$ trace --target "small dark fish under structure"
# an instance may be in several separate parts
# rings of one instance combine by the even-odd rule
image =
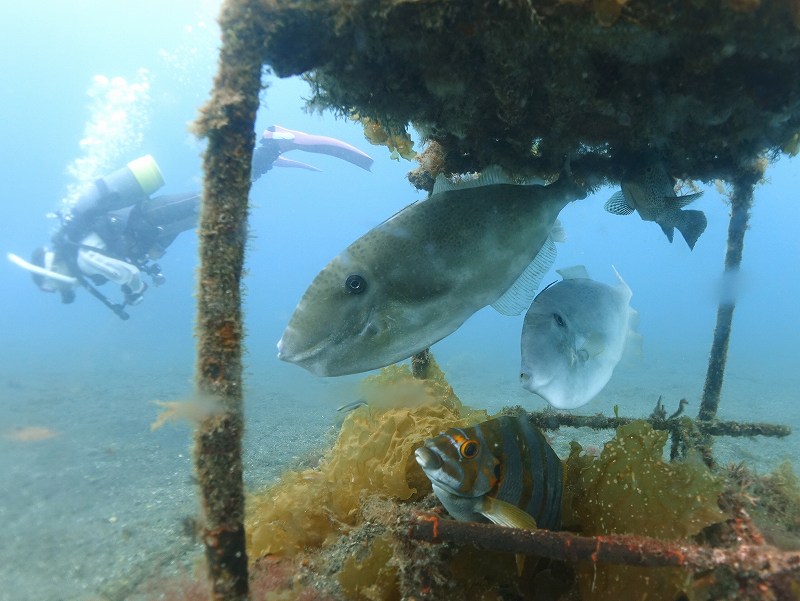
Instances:
[[[679,196],[675,192],[675,183],[661,163],[657,161],[651,161],[639,172],[621,181],[621,190],[611,196],[604,206],[607,212],[619,215],[628,215],[637,210],[642,220],[655,222],[659,225],[669,241],[673,242],[674,230],[680,231],[690,249],[693,249],[698,239],[706,229],[707,219],[704,213],[698,210],[686,210],[682,208],[702,196],[702,192]]]

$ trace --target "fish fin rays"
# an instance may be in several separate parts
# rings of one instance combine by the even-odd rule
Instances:
[[[703,195],[703,192],[699,192],[673,197],[666,197],[666,206],[676,206],[682,208],[693,202],[697,199]]]
[[[534,530],[538,528],[536,521],[531,515],[514,505],[496,498],[485,496],[478,511],[493,523],[501,526]]]
[[[673,242],[674,232],[674,226],[670,225],[659,224],[662,230],[668,239],[671,244]]]
[[[453,182],[442,174],[438,175],[434,183],[431,196],[447,191],[481,187],[485,186],[503,184],[515,184],[498,165],[492,165],[487,167],[476,177],[462,179],[456,182]]]
[[[560,220],[556,219],[550,229],[549,234],[550,238],[555,242],[560,243],[564,243],[567,241],[567,237],[566,232]]]
[[[561,276],[563,280],[572,279],[591,279],[585,266],[581,265],[574,266],[558,269],[555,271]]]
[[[618,215],[628,215],[632,213],[634,209],[627,200],[623,191],[621,190],[611,196],[604,205],[604,208],[607,212]]]
[[[528,309],[536,296],[536,292],[544,276],[552,266],[557,256],[557,251],[552,236],[548,235],[547,239],[533,260],[516,280],[491,306],[501,314],[512,316],[520,314]]]

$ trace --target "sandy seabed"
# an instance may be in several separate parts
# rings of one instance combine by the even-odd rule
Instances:
[[[187,424],[168,424],[154,433],[149,428],[160,410],[152,400],[179,400],[191,390],[191,372],[168,371],[157,374],[108,373],[101,383],[74,375],[9,373],[0,376],[0,519],[4,526],[0,556],[0,601],[71,601],[145,599],[160,581],[192,572],[202,552],[194,537],[192,524],[197,512],[196,490],[192,479],[191,430]],[[332,440],[340,418],[335,407],[356,397],[358,378],[319,380],[292,366],[281,366],[246,375],[245,482],[252,491],[273,481],[285,468],[312,463]],[[719,439],[716,448],[720,463],[743,461],[763,473],[797,454],[800,417],[795,391],[800,388],[800,375],[778,366],[755,370],[745,362],[729,364],[719,418],[790,424],[796,432],[786,439]],[[611,415],[616,404],[622,416],[648,416],[660,395],[669,413],[683,396],[689,399],[687,414],[696,415],[705,372],[702,358],[683,355],[622,367],[599,397],[575,413]],[[543,408],[544,403],[517,386],[514,370],[498,364],[476,365],[474,355],[453,353],[438,360],[464,404],[496,411],[505,405],[521,404],[530,410]],[[564,458],[571,439],[600,447],[613,433],[565,429],[551,435],[555,449]]]

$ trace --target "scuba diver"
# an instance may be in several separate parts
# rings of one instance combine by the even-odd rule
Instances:
[[[43,291],[60,293],[62,303],[73,303],[77,286],[85,289],[122,319],[130,318],[124,307],[141,303],[148,286],[142,276],[146,273],[157,287],[166,281],[157,261],[180,233],[196,227],[202,195],[197,192],[150,197],[165,184],[160,171],[152,156],[146,155],[128,163],[125,167],[95,181],[68,210],[60,214],[61,226],[52,238],[52,245],[35,249],[29,262],[9,252],[9,260],[32,273],[34,283]],[[355,147],[334,138],[309,134],[272,125],[266,130],[253,154],[252,181],[267,173],[273,166],[301,168],[316,171],[321,171],[310,165],[283,157],[283,153],[294,150],[331,155],[369,171],[373,160]],[[96,287],[109,281],[119,284],[125,300],[115,304]]]

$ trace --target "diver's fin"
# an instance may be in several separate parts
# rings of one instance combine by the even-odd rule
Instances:
[[[282,156],[278,156],[273,163],[273,166],[279,167],[292,168],[299,168],[317,172],[321,172],[322,170],[309,164],[287,158]]]
[[[587,352],[589,357],[593,358],[596,357],[604,352],[606,348],[606,338],[602,333],[592,331],[587,337],[583,349]]]
[[[668,239],[671,244],[673,242],[674,232],[674,227],[671,225],[666,225],[659,223],[660,226],[662,230]]]
[[[693,249],[697,241],[707,227],[707,219],[704,213],[698,210],[681,210],[676,217],[675,226],[683,236],[690,249]]]
[[[472,178],[465,178],[456,182],[452,182],[442,174],[438,175],[435,181],[431,194],[432,196],[442,192],[453,190],[460,190],[500,184],[515,184],[498,165],[492,165],[487,167],[481,172],[479,176]]]
[[[556,271],[560,276],[561,274],[563,280],[572,279],[591,279],[585,266],[581,265],[569,267],[566,268],[558,269]]]
[[[518,278],[491,306],[500,313],[509,316],[518,315],[529,308],[535,296],[542,279],[552,266],[557,256],[557,251],[552,236],[549,234],[539,252]]]
[[[604,208],[607,212],[618,215],[629,215],[634,211],[634,207],[626,200],[624,192],[621,190],[611,196],[608,201],[604,204]]]
[[[485,496],[478,511],[493,523],[503,526],[532,530],[538,529],[535,519],[528,513],[516,506],[501,500],[487,496]]]
[[[684,207],[693,202],[698,198],[702,196],[704,192],[698,192],[685,195],[674,197],[666,197],[666,206],[676,206],[680,208]]]

